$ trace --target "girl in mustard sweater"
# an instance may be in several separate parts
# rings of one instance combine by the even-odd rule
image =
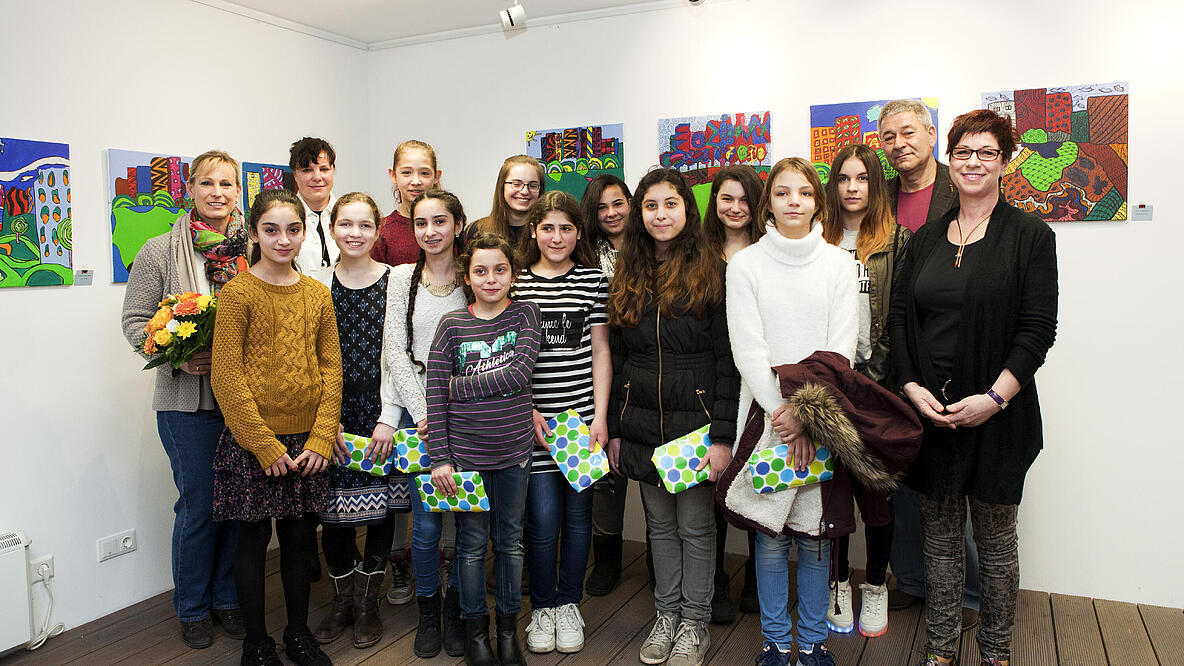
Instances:
[[[259,193],[248,217],[248,229],[252,244],[251,268],[226,284],[219,298],[213,348],[212,388],[228,424],[214,455],[214,520],[239,520],[239,538],[235,562],[236,584],[246,628],[242,664],[279,664],[276,648],[265,627],[264,565],[274,517],[281,550],[281,569],[288,623],[283,636],[286,655],[298,664],[330,664],[307,627],[311,559],[309,532],[314,528],[316,512],[326,509],[329,490],[325,471],[337,433],[342,385],[342,368],[334,309],[329,289],[310,277],[301,275],[293,266],[304,237],[304,214],[299,200],[290,192],[275,190]]]

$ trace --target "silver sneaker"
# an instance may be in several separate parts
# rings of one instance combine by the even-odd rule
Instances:
[[[683,619],[678,627],[668,661],[666,662],[668,666],[702,666],[710,644],[709,632],[706,622],[687,620]]]
[[[651,665],[664,663],[669,659],[674,641],[675,631],[681,622],[681,614],[658,611],[656,619],[649,633],[640,650],[640,659],[643,663]]]

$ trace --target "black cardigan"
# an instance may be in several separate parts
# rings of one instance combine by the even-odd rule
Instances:
[[[1043,220],[1000,201],[993,211],[983,239],[980,257],[971,275],[963,299],[952,381],[945,392],[950,403],[988,390],[1005,367],[1011,371],[1022,387],[1008,407],[976,428],[940,429],[926,419],[922,449],[905,482],[925,495],[965,494],[992,504],[1019,504],[1025,475],[1043,445],[1042,426],[1034,375],[1055,340],[1058,292],[1055,234]],[[916,381],[942,400],[939,382],[926,350],[922,346],[915,300],[916,276],[932,253],[945,247],[953,262],[954,246],[946,240],[948,224],[959,213],[957,206],[935,223],[926,224],[911,238],[900,260],[889,316],[892,356],[899,384]]]

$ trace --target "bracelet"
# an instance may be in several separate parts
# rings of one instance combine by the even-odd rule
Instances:
[[[992,389],[987,390],[986,395],[989,397],[999,406],[1000,410],[1006,409],[1010,402],[1004,399],[996,392]]]

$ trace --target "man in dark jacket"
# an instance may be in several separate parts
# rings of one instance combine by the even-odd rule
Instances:
[[[928,108],[920,102],[910,99],[899,99],[885,104],[879,117],[879,137],[888,162],[899,173],[887,183],[893,211],[899,223],[914,232],[927,222],[940,218],[957,204],[957,194],[951,183],[947,165],[936,160],[933,155],[937,140],[937,132]]]

